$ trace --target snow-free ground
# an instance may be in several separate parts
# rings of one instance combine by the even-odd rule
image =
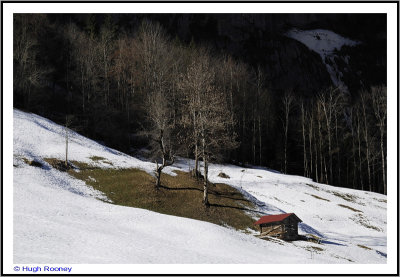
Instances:
[[[259,211],[267,214],[294,213],[304,222],[299,225],[299,233],[316,235],[322,238],[322,245],[304,241],[284,242],[279,240],[267,241],[256,238],[253,234],[248,234],[206,222],[161,214],[142,209],[120,206],[108,203],[106,196],[67,174],[55,169],[45,162],[44,158],[63,159],[65,154],[64,128],[40,116],[14,110],[13,138],[14,142],[14,188],[14,238],[14,263],[61,263],[66,264],[111,263],[115,264],[154,263],[161,264],[178,263],[273,263],[386,263],[386,195],[335,187],[316,183],[307,178],[282,174],[261,168],[245,168],[229,165],[210,165],[210,181],[225,183],[239,189],[247,198],[255,203]],[[154,164],[127,155],[99,144],[72,131],[69,143],[69,159],[107,168],[138,168],[153,174]],[[175,169],[188,171],[193,162],[185,159],[179,159],[175,166],[165,169],[171,175]],[[27,165],[23,159],[36,160],[45,165],[41,168]],[[110,163],[92,160],[94,156],[103,157]],[[217,177],[222,172],[228,175],[229,179]]]

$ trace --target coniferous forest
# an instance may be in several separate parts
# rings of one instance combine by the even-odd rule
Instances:
[[[42,115],[106,145],[133,155],[145,155],[158,163],[157,171],[173,163],[177,156],[194,158],[193,174],[199,174],[199,161],[205,162],[203,176],[207,179],[207,167],[210,162],[223,162],[235,164],[261,166],[286,173],[307,176],[320,183],[387,194],[386,168],[386,119],[386,38],[381,35],[386,32],[385,16],[331,15],[313,21],[300,17],[281,16],[279,20],[273,16],[266,16],[259,25],[261,15],[209,15],[49,14],[14,14],[14,107]],[[296,25],[311,28],[321,20],[325,22],[325,27],[363,42],[353,47],[344,47],[336,54],[335,63],[343,69],[346,88],[334,86],[320,57],[299,43],[280,34]],[[244,36],[240,43],[231,39]]]

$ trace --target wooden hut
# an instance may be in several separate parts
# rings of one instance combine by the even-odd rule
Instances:
[[[298,239],[298,223],[303,221],[297,217],[294,213],[289,213],[285,214],[271,215],[261,217],[258,221],[253,224],[260,226],[260,237],[269,236],[279,238],[285,240],[294,240]]]

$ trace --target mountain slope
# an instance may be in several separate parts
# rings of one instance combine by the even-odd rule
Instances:
[[[321,56],[323,63],[324,63],[334,85],[334,86],[339,87],[347,92],[348,92],[348,88],[343,80],[343,72],[340,71],[336,62],[339,56],[334,53],[338,51],[345,45],[350,46],[354,46],[360,43],[343,37],[329,30],[318,29],[314,30],[305,30],[291,29],[286,35],[304,44],[311,50],[317,53]],[[344,63],[348,64],[349,57],[348,55]]]
[[[271,214],[294,211],[303,221],[299,228],[300,233],[311,233],[323,237],[323,244],[318,245],[303,241],[289,243],[277,240],[263,241],[251,235],[205,222],[161,214],[141,209],[119,206],[109,203],[106,196],[67,174],[51,167],[43,158],[63,159],[65,149],[64,128],[40,116],[14,110],[14,259],[15,263],[249,263],[386,263],[386,197],[378,194],[338,188],[315,183],[306,178],[281,174],[263,169],[253,169],[224,165],[210,165],[210,177],[212,181],[226,183],[241,190],[245,196],[256,204],[260,212]],[[69,159],[93,164],[92,156],[102,156],[113,163],[100,163],[102,167],[139,168],[152,174],[154,164],[137,159],[106,147],[72,132],[70,136]],[[190,161],[181,158],[175,166],[165,171],[171,175],[177,169],[188,171]],[[27,164],[25,160],[34,160],[41,163],[44,167],[35,167]],[[231,178],[225,179],[218,177],[221,171]]]

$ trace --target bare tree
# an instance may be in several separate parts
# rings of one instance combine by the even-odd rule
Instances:
[[[194,149],[195,166],[193,172],[195,177],[199,177],[200,140],[200,131],[199,127],[200,111],[202,107],[202,101],[206,100],[202,98],[202,93],[211,89],[213,77],[210,71],[210,65],[207,57],[207,53],[203,53],[198,56],[200,58],[193,60],[191,64],[188,67],[186,73],[181,75],[180,81],[178,85],[182,93],[185,102],[184,111],[185,116],[182,118],[182,122],[185,127],[189,127],[190,129],[187,135],[188,143],[189,148],[193,147]]]
[[[363,136],[365,143],[365,152],[367,164],[368,182],[369,191],[372,191],[371,174],[371,153],[370,136],[368,120],[368,103],[370,99],[370,95],[368,91],[362,91],[360,96],[361,100],[361,109],[362,115],[363,129]]]
[[[267,105],[263,105],[261,104],[266,104],[266,101],[262,101],[262,99],[266,97],[267,93],[263,91],[264,83],[264,74],[262,69],[261,66],[257,66],[256,77],[257,97],[257,110],[258,116],[257,114],[258,124],[258,132],[259,152],[259,165],[262,165],[262,115],[261,117],[262,111],[266,108],[265,106]]]
[[[287,91],[284,95],[282,99],[284,117],[282,121],[284,130],[284,172],[286,175],[287,171],[287,148],[288,132],[289,126],[290,112],[293,106],[294,96],[291,92]]]
[[[319,94],[318,98],[318,102],[322,110],[324,117],[325,121],[325,125],[328,142],[329,167],[329,184],[333,185],[333,160],[332,155],[333,157],[332,146],[332,139],[333,135],[332,135],[334,120],[337,116],[339,106],[340,96],[338,89],[330,88],[328,90],[323,92]]]
[[[69,139],[70,127],[72,124],[73,120],[73,116],[71,115],[66,115],[65,125],[64,129],[65,133],[65,162],[64,160],[65,168],[67,169],[69,168],[68,159],[68,155]]]
[[[309,176],[308,163],[306,147],[307,142],[306,141],[306,113],[304,100],[302,97],[299,102],[300,102],[301,118],[302,133],[303,147],[303,172],[304,176]]]
[[[361,114],[358,108],[357,111],[357,116],[356,129],[358,146],[358,150],[359,168],[359,177],[361,185],[361,190],[364,190],[364,185],[362,167],[362,162],[363,160],[361,154],[361,148],[362,150],[361,143],[361,122],[361,118],[360,120]]]
[[[172,87],[175,82],[171,73],[174,66],[174,62],[170,55],[171,51],[171,45],[170,41],[159,24],[148,21],[144,21],[139,29],[138,38],[135,48],[140,54],[140,61],[142,65],[142,75],[137,77],[142,79],[142,84],[141,88],[145,96],[148,125],[147,135],[151,138],[151,148],[154,156],[161,160],[161,166],[156,159],[156,188],[159,188],[161,181],[161,173],[164,168],[173,164],[175,159],[176,152],[177,138],[175,131],[174,118],[174,111],[172,95]]]
[[[313,112],[312,110],[307,112],[305,112],[305,117],[307,121],[307,127],[308,141],[309,151],[310,163],[309,170],[310,178],[313,174],[313,170],[315,174],[315,180],[317,180],[318,182],[317,166],[316,167],[314,171],[313,164],[313,142],[314,138],[313,134],[314,130],[313,127],[314,121]],[[314,164],[317,165],[317,160],[316,162],[315,160]]]
[[[32,89],[43,86],[44,77],[53,70],[49,67],[45,68],[38,62],[40,47],[40,43],[38,38],[42,28],[48,24],[46,15],[22,14],[14,14],[13,53],[13,68],[14,72],[13,81],[14,91],[23,95],[24,96],[25,106],[29,106],[30,104]]]
[[[199,115],[199,123],[202,157],[204,168],[204,188],[203,203],[207,206],[209,205],[208,196],[208,166],[210,161],[215,160],[221,160],[222,156],[224,150],[237,147],[236,138],[231,136],[229,132],[230,117],[227,103],[219,91],[211,89],[202,92],[202,103]]]
[[[320,173],[320,182],[328,182],[328,175],[326,165],[326,158],[324,154],[324,149],[325,147],[323,133],[323,125],[324,115],[322,106],[321,101],[317,101],[316,106],[316,117],[318,128],[318,139],[319,153]]]
[[[150,146],[156,166],[156,181],[155,188],[159,189],[161,182],[161,177],[162,171],[165,167],[170,166],[174,163],[176,151],[175,145],[174,131],[172,122],[170,101],[163,92],[155,92],[149,97],[149,101],[147,104],[147,118],[149,122],[149,128],[143,133],[150,138]],[[158,159],[161,159],[161,164],[158,163]]]
[[[99,42],[99,56],[102,64],[103,70],[102,74],[103,82],[103,90],[104,104],[107,106],[110,100],[110,71],[112,60],[111,54],[113,53],[114,43],[116,31],[116,27],[113,21],[112,16],[110,14],[106,16],[105,21],[101,27],[100,31]]]
[[[204,178],[203,203],[207,206],[209,205],[208,196],[208,167],[211,160],[219,160],[224,150],[235,147],[235,138],[230,132],[230,126],[232,119],[227,99],[222,92],[215,85],[215,74],[213,68],[211,67],[209,53],[204,48],[198,52],[197,56],[188,67],[186,73],[182,75],[180,79],[179,88],[184,95],[185,107],[182,124],[189,127],[189,131],[186,136],[190,139],[189,147],[193,148],[195,159],[195,166],[194,171],[196,175],[198,171],[198,160],[201,158],[203,162],[203,174]]]
[[[382,87],[375,87],[371,88],[371,92],[373,108],[379,129],[380,137],[380,150],[381,156],[382,176],[383,188],[384,194],[387,194],[386,174],[385,167],[386,159],[384,143],[384,139],[386,131],[386,122],[387,110],[386,97],[387,91],[386,87],[380,86]]]

